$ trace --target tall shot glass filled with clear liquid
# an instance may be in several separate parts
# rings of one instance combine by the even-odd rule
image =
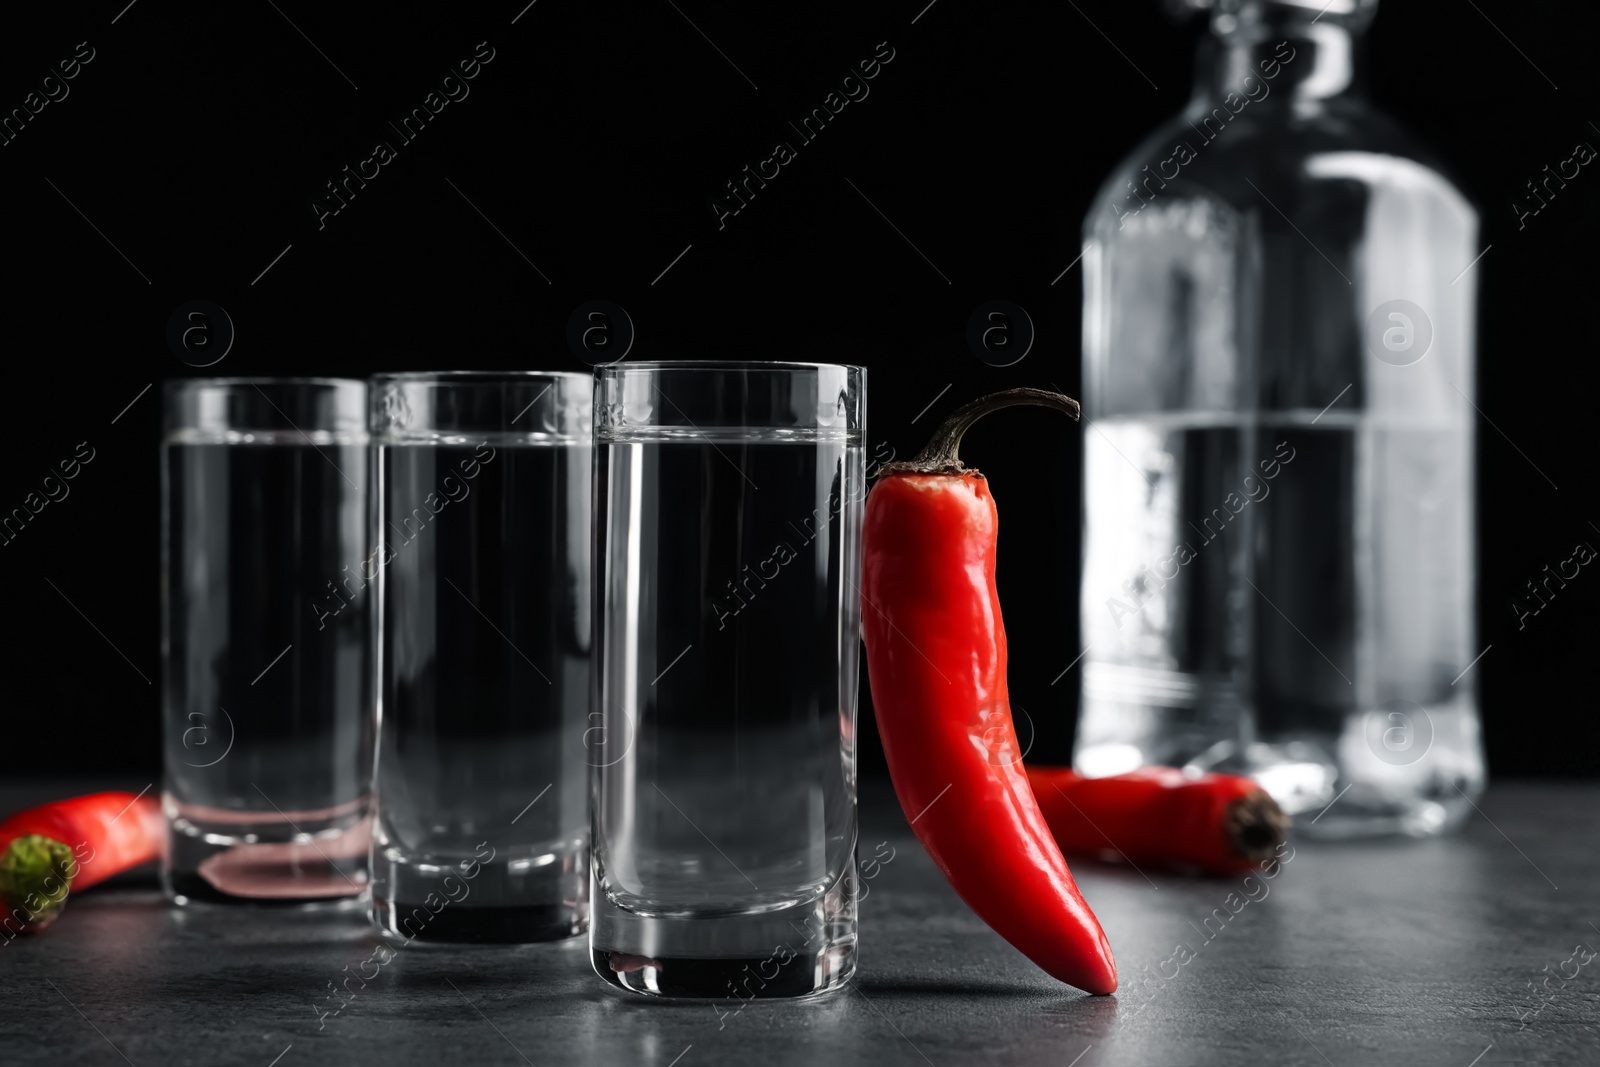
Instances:
[[[165,394],[165,437],[162,447],[163,803],[170,830],[161,879],[175,902],[322,903],[352,901],[366,888],[373,730],[366,597],[347,580],[367,551],[367,473],[366,386],[358,381],[323,379],[196,379],[168,383]]]
[[[585,739],[593,774],[593,914],[591,952],[596,973],[616,986],[646,995],[732,998],[806,996],[840,986],[854,971],[856,937],[856,723],[865,374],[859,367],[774,363],[631,363],[601,367],[595,383],[596,694]]]
[[[588,374],[454,372],[389,375],[372,380],[372,403],[378,518],[372,576],[378,590],[380,734],[377,765],[378,818],[373,846],[372,919],[392,936],[454,942],[532,942],[570,937],[584,931],[588,916],[587,768],[582,740],[590,698],[591,380]]]

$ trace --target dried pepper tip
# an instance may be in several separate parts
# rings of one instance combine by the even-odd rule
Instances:
[[[1265,791],[1255,790],[1230,802],[1226,809],[1224,820],[1225,835],[1232,849],[1239,855],[1252,860],[1265,860],[1273,857],[1278,846],[1286,840],[1292,820]]]
[[[65,902],[76,867],[71,849],[62,842],[37,834],[26,834],[13,839],[0,856],[0,899],[8,916],[20,909],[28,914],[27,927],[35,930],[42,929],[58,916]]]
[[[1076,420],[1080,417],[1080,407],[1077,401],[1063,394],[1035,388],[1019,387],[994,393],[974,400],[957,409],[938,428],[925,448],[911,460],[884,464],[879,471],[885,474],[957,474],[970,473],[960,461],[958,451],[963,435],[979,419],[998,410],[1015,406],[1042,406],[1064,412]]]

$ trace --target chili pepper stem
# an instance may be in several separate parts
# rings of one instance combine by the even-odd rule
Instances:
[[[65,903],[75,867],[72,850],[65,843],[37,834],[17,836],[0,855],[0,898],[8,915],[15,909],[24,909],[32,914],[29,923],[39,930],[56,918]]]
[[[1019,387],[990,394],[967,403],[956,410],[939,426],[924,449],[911,460],[884,464],[880,469],[880,473],[953,474],[972,473],[960,461],[958,451],[965,432],[982,417],[1002,409],[1017,406],[1041,406],[1063,412],[1076,420],[1080,418],[1080,407],[1077,401],[1063,394],[1035,388]]]
[[[1252,860],[1264,860],[1274,856],[1276,848],[1286,840],[1291,820],[1267,793],[1259,790],[1233,800],[1227,807],[1224,821],[1226,834],[1230,844],[1238,854]]]

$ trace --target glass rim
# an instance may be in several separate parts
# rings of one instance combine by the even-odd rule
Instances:
[[[670,370],[675,369],[744,371],[775,370],[830,370],[835,369],[865,373],[867,369],[864,365],[837,363],[789,361],[755,361],[751,360],[729,361],[703,360],[642,360],[638,361],[623,361],[598,365],[595,369],[597,374],[607,374],[631,368],[646,370]]]
[[[661,360],[599,366],[595,381],[595,437],[609,442],[666,439],[681,431],[703,437],[708,429],[749,431],[770,430],[783,439],[851,439],[865,431],[868,369],[860,365],[779,361]],[[659,393],[671,412],[646,394]],[[667,394],[679,392],[682,405]]]
[[[277,445],[308,442],[314,445],[361,444],[368,440],[364,415],[371,389],[363,379],[314,376],[259,376],[175,378],[164,381],[163,444]]]
[[[460,439],[491,440],[509,445],[590,439],[594,387],[591,375],[572,371],[519,369],[507,371],[464,370],[385,372],[369,377],[367,426],[378,445],[450,444]],[[519,423],[527,413],[537,407],[532,419]]]
[[[547,378],[588,381],[593,375],[574,371],[525,370],[499,371],[476,370],[446,370],[442,371],[382,372],[369,375],[366,382],[426,383],[432,381],[481,382],[535,380]]]
[[[336,387],[350,385],[366,387],[367,379],[357,378],[314,376],[252,376],[224,377],[170,378],[163,383],[167,389],[242,387],[276,385],[326,387]]]

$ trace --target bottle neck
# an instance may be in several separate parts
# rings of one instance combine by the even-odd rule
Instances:
[[[1264,21],[1245,26],[1231,16],[1219,16],[1212,26],[1214,35],[1208,43],[1212,61],[1202,64],[1196,93],[1211,101],[1223,100],[1231,93],[1252,101],[1278,95],[1302,105],[1313,105],[1357,90],[1353,34],[1331,20]]]

